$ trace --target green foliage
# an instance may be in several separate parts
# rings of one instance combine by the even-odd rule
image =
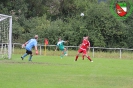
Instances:
[[[49,40],[49,44],[56,44],[58,37],[62,37],[63,40],[69,40],[68,46],[69,45],[78,45],[81,43],[83,36],[89,36],[91,44],[91,46],[100,47],[119,47],[132,48],[133,46],[132,39],[132,33],[133,21],[131,20],[133,17],[132,15],[124,21],[119,20],[117,19],[111,14],[110,9],[110,1],[97,3],[97,0],[22,0],[16,1],[18,0],[12,0],[10,3],[10,0],[6,0],[1,2],[0,3],[0,12],[4,14],[9,14],[13,16],[13,42],[22,42],[26,41],[30,38],[31,38],[36,34],[40,35],[39,36],[39,43],[44,43],[44,38],[48,38]],[[82,17],[80,15],[82,12],[86,15]]]
[[[16,42],[20,41],[18,42],[20,42],[21,35],[24,30],[23,27],[21,27],[19,23],[13,23],[13,35],[12,33],[13,37],[13,41]]]

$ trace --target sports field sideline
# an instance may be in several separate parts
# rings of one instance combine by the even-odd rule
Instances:
[[[133,64],[133,60],[125,59],[115,59],[97,58],[93,58],[93,63],[86,59],[84,61],[80,56],[77,62],[74,62],[74,57],[67,56],[62,59],[61,60],[59,56],[45,56],[37,55],[39,56],[34,56],[32,62],[29,62],[27,57],[22,61],[20,57],[22,55],[16,54],[18,55],[13,55],[12,60],[0,59],[0,88],[133,88],[133,69],[132,71]]]

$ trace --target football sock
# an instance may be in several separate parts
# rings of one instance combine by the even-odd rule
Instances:
[[[29,60],[30,62],[32,58],[32,55],[30,55]]]
[[[77,61],[78,57],[77,55],[75,61]]]
[[[82,57],[83,61],[84,59],[84,54]]]
[[[63,54],[59,57],[63,58],[64,54]]]
[[[66,53],[66,51],[64,51],[64,56]]]
[[[90,57],[91,56],[86,57],[91,61],[92,61]]]
[[[29,54],[25,53],[22,57],[23,58],[27,56]]]

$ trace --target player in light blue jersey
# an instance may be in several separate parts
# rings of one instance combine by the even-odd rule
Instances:
[[[64,43],[67,43],[69,41],[65,41],[61,40],[61,39],[60,37],[57,43],[55,51],[56,51],[58,47],[60,51],[61,50],[62,51],[61,58],[62,59],[64,55],[67,55],[66,51],[68,50],[64,47]]]
[[[25,57],[30,54],[29,61],[31,61],[33,55],[32,54],[32,48],[35,47],[36,53],[37,56],[38,52],[37,45],[38,35],[35,35],[34,39],[31,39],[24,44],[22,46],[23,49],[25,46],[26,52],[22,57],[21,55],[22,61],[24,58]]]

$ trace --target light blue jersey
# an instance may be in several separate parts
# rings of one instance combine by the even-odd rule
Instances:
[[[62,40],[58,42],[57,45],[58,46],[60,50],[64,50],[64,47],[63,43],[66,42]]]
[[[35,39],[31,39],[27,42],[29,43],[26,45],[26,50],[32,51],[31,50],[33,49],[31,48],[37,46],[37,40]]]

